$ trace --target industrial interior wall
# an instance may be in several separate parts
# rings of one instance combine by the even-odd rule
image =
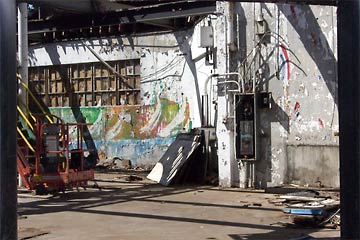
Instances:
[[[258,120],[258,158],[256,164],[256,181],[258,186],[265,187],[276,186],[285,183],[316,186],[339,187],[339,145],[338,134],[339,130],[337,100],[338,81],[337,76],[337,36],[336,7],[328,6],[316,6],[288,4],[236,3],[234,14],[238,14],[238,38],[239,42],[238,57],[236,61],[246,63],[238,66],[246,71],[245,77],[251,77],[257,80],[258,91],[267,91],[272,93],[272,105],[270,109],[259,109]],[[264,35],[262,25],[267,29]]]
[[[155,164],[180,132],[189,132],[192,128],[200,126],[200,88],[211,70],[205,63],[203,56],[204,49],[198,48],[198,35],[199,27],[192,29],[171,34],[160,34],[145,36],[89,40],[85,42],[105,61],[140,59],[140,105],[126,105],[106,106],[99,104],[95,106],[81,106],[77,109],[90,125],[89,129],[90,137],[94,142],[101,160],[113,158],[127,159],[131,160],[132,165],[148,168]],[[69,64],[100,62],[79,40],[71,42],[61,42],[34,46],[29,48],[29,66],[34,67]],[[76,122],[78,116],[72,107],[51,107],[50,111],[67,122]]]

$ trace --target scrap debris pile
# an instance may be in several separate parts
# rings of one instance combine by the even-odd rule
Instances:
[[[133,167],[131,161],[132,160],[122,159],[116,157],[112,159],[108,159],[100,161],[95,167],[96,170],[126,170],[145,171],[150,169],[146,169],[139,166]]]
[[[298,225],[312,227],[325,227],[338,228],[340,225],[340,206],[339,195],[335,193],[322,192],[318,192],[313,190],[307,190],[298,192],[290,193],[284,195],[280,195],[275,199],[269,200],[269,202],[277,206],[286,206],[282,210],[284,213],[289,215],[292,219],[294,225]]]

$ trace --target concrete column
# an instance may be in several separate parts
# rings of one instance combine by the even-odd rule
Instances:
[[[234,152],[234,131],[233,118],[230,117],[234,115],[232,108],[232,97],[226,93],[226,85],[221,83],[218,87],[217,117],[216,130],[218,145],[218,157],[219,179],[219,185],[225,187],[238,186],[239,178],[234,175],[236,175],[237,165]],[[218,19],[216,25],[217,66],[217,74],[223,74],[229,72],[230,66],[229,45],[230,41],[229,36],[231,36],[228,31],[229,25],[228,21],[229,19],[229,4],[234,4],[232,3],[219,1],[217,4]],[[219,80],[225,80],[220,78],[219,78]]]
[[[359,55],[360,47],[360,36],[359,32],[360,24],[360,5],[358,0],[349,0],[345,1],[339,1],[338,12],[338,55],[339,97],[340,146],[340,175],[341,197],[341,239],[360,239],[360,149],[360,114],[359,110],[360,106],[360,59]]]
[[[22,79],[26,84],[27,86],[28,82],[28,14],[27,3],[22,2],[18,4],[18,49],[19,69],[19,73]],[[24,103],[27,104],[27,98],[25,89],[21,89],[21,98]]]
[[[14,0],[0,0],[0,88],[0,239],[8,239],[10,240],[17,239],[17,207],[16,160],[16,84],[16,6]]]
[[[19,73],[22,79],[25,83],[27,86],[28,84],[28,16],[27,3],[18,3],[18,49],[19,69]],[[28,104],[26,91],[22,86],[21,88],[19,84],[20,90],[20,99],[21,99],[23,103]],[[19,187],[22,187],[23,185],[20,175],[18,177],[19,181],[18,183]],[[22,105],[22,109],[26,114],[26,107]]]

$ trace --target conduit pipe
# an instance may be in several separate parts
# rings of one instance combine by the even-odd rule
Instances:
[[[28,85],[28,16],[27,3],[23,2],[22,2],[18,4],[18,57],[19,69],[19,73],[22,79],[26,86]],[[20,91],[20,97],[25,104],[28,105],[27,96],[25,89],[22,89],[22,91]]]
[[[240,80],[241,84],[241,86],[238,81],[232,80],[229,81],[227,80],[220,82],[217,83],[219,84],[223,84],[234,83],[238,86],[238,90],[229,90],[229,92],[240,92],[238,93],[244,92],[244,82],[242,78],[241,79],[241,74],[236,72],[228,72],[230,73],[218,74],[213,74],[207,77],[207,78],[204,83],[202,99],[202,126],[208,126],[209,124],[209,105],[210,107],[208,96],[208,87],[209,81],[213,78],[223,77],[228,76],[238,76]],[[228,107],[226,110],[226,114],[228,115]]]
[[[226,18],[227,22],[227,38],[228,42],[227,43],[230,51],[236,51],[237,48],[236,47],[234,37],[234,4],[236,3],[228,1],[228,17]]]

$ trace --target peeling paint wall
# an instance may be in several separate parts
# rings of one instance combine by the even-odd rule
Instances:
[[[82,107],[80,110],[87,123],[89,123],[89,131],[97,149],[100,159],[118,157],[122,159],[130,159],[134,165],[149,165],[153,164],[152,159],[159,158],[176,135],[186,127],[189,121],[189,103],[183,103],[184,107],[180,107],[177,103],[171,101],[164,98],[159,98],[155,105],[147,106],[124,106]],[[49,108],[52,113],[60,117],[66,122],[76,122],[72,109],[67,107],[61,108]],[[75,132],[76,129],[72,128],[69,133]],[[177,121],[177,118],[181,118],[181,121]],[[158,110],[159,114],[154,114]],[[154,117],[156,117],[156,121],[153,121]],[[169,131],[169,126],[172,126]],[[176,121],[176,124],[172,123]]]
[[[218,17],[211,23],[214,28],[217,67],[214,71],[211,66],[207,66],[204,59],[205,49],[199,47],[199,27],[207,24],[208,19],[192,29],[171,34],[92,40],[86,42],[106,61],[133,59],[140,59],[141,95],[141,105],[133,106],[112,106],[82,107],[80,110],[91,125],[89,130],[102,159],[118,157],[132,160],[134,165],[153,165],[162,155],[178,133],[196,127],[200,127],[201,95],[205,90],[205,79],[213,73],[239,72],[247,78],[256,79],[259,91],[272,91],[273,100],[271,109],[261,109],[258,113],[258,154],[256,164],[256,185],[261,187],[274,186],[286,183],[295,183],[318,186],[317,179],[326,185],[334,187],[339,186],[338,171],[338,143],[337,78],[337,28],[335,7],[261,3],[234,3],[234,15],[230,18],[228,6],[229,2],[217,2]],[[211,107],[210,122],[216,126],[219,163],[219,183],[223,186],[243,186],[246,171],[243,164],[237,162],[234,156],[234,125],[231,117],[224,124],[224,115],[232,115],[233,101],[216,88],[216,78],[208,86],[209,98],[217,103],[217,112]],[[34,46],[29,49],[29,66],[42,66],[62,64],[99,62],[80,41]],[[52,112],[70,122],[75,121],[73,110],[66,108],[51,108]],[[228,19],[233,19],[234,23],[235,46],[229,48]],[[256,22],[262,16],[267,24],[267,34],[258,36]],[[312,173],[310,177],[305,173]]]
[[[313,6],[288,4],[238,3],[236,10],[240,17],[240,52],[248,53],[255,48],[257,42],[262,41],[261,49],[255,49],[261,57],[249,57],[246,61],[254,59],[259,63],[251,68],[253,75],[261,68],[261,75],[258,79],[259,91],[272,91],[273,100],[272,109],[260,109],[258,136],[260,149],[256,167],[256,179],[259,186],[273,186],[285,183],[299,183],[307,185],[319,186],[314,179],[321,179],[326,186],[339,187],[338,124],[337,95],[337,37],[336,8],[328,6]],[[262,12],[270,33],[264,36],[256,34],[256,21]],[[311,173],[311,177],[304,173]]]
[[[174,140],[178,133],[190,131],[193,127],[200,127],[200,93],[203,83],[210,72],[209,67],[205,65],[203,57],[193,60],[204,53],[204,49],[198,48],[198,26],[186,32],[177,32],[173,34],[154,35],[150,36],[104,39],[87,41],[88,45],[92,48],[106,61],[133,59],[140,59],[141,95],[141,104],[133,106],[122,105],[118,106],[104,106],[82,107],[78,109],[90,125],[89,130],[91,137],[97,149],[100,159],[104,159],[117,157],[131,160],[133,165],[148,167],[156,163]],[[79,41],[40,45],[31,47],[29,51],[29,67],[63,64],[98,62],[97,58]],[[59,116],[67,122],[76,122],[76,116],[80,115],[75,113],[71,107],[54,107],[49,110],[54,114]]]

